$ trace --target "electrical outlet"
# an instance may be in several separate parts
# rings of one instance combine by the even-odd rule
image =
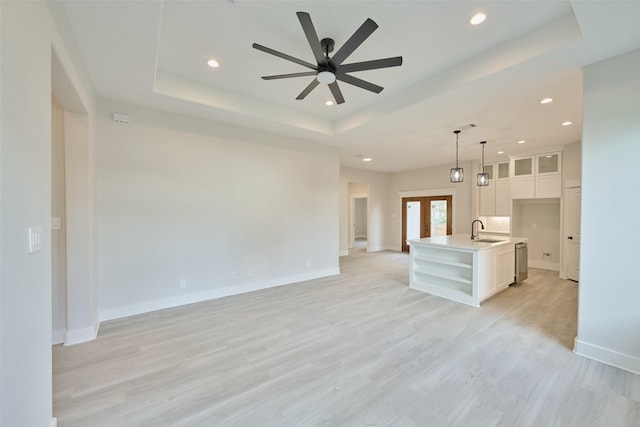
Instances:
[[[179,280],[179,287],[182,288],[186,288],[187,284],[187,279],[185,278],[183,278]]]
[[[237,273],[236,271],[232,271],[231,273],[231,277],[233,280],[237,279]]]
[[[249,268],[247,272],[247,276],[250,277],[252,277],[254,273],[254,270],[251,268]]]
[[[309,267],[310,269],[312,262],[311,264],[311,260],[307,260],[306,264],[308,269]]]
[[[532,224],[532,229],[536,229],[537,228],[537,224],[535,223]]]

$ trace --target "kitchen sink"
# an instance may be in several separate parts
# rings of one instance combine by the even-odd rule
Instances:
[[[474,242],[489,243],[495,243],[502,242],[505,240],[487,239],[476,239],[472,241]]]

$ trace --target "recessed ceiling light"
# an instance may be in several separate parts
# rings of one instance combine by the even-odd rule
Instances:
[[[544,98],[541,100],[540,101],[541,104],[547,104],[552,102],[553,100],[553,98],[552,98],[546,97],[548,98]]]
[[[498,151],[497,154],[504,154],[504,151]]]
[[[527,141],[523,140],[520,140],[516,143],[521,144],[523,144]]]
[[[214,59],[209,59],[207,62],[208,66],[210,66],[212,68],[217,68],[219,67],[219,63]]]
[[[550,155],[547,155],[544,157],[548,158],[552,158],[554,156]]]
[[[332,100],[328,100],[323,103],[327,106],[331,106],[335,104],[334,103]]]
[[[362,158],[362,161],[365,162],[371,162],[372,160],[373,159],[369,157],[366,157]]]
[[[570,121],[566,121],[561,124],[563,126],[568,126],[572,125],[572,122]]]
[[[478,25],[482,23],[486,20],[486,15],[483,13],[477,13],[469,20],[470,24],[474,25]]]

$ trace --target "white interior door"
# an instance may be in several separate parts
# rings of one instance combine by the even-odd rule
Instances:
[[[566,236],[565,249],[565,254],[567,261],[567,277],[572,280],[579,281],[580,238],[580,219],[581,191],[581,187],[572,187],[566,190],[566,201],[565,232]]]

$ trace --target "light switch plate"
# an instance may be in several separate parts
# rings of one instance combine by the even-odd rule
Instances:
[[[43,235],[41,226],[34,226],[29,228],[29,254],[41,251],[43,248]]]

